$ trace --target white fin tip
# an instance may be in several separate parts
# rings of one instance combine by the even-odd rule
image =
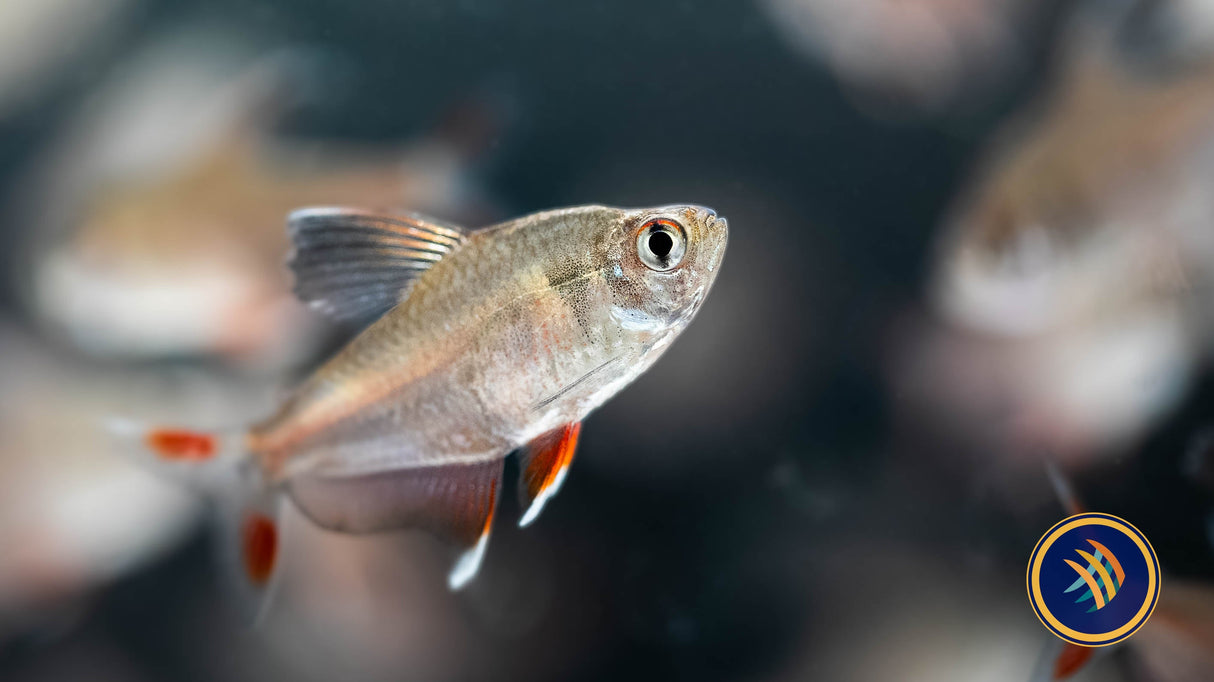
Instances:
[[[110,417],[104,419],[102,423],[106,431],[112,435],[124,437],[132,437],[142,435],[144,427],[136,421],[119,417]]]
[[[551,494],[548,489],[544,489],[532,502],[518,522],[520,528],[528,526],[537,518],[544,505]]]
[[[558,491],[566,477],[568,467],[564,466],[556,473],[551,484],[540,491],[539,495],[533,500],[528,508],[518,522],[520,528],[530,525],[539,515],[546,502]]]
[[[453,591],[462,589],[477,573],[485,552],[489,533],[487,528],[477,542],[475,546],[462,553],[448,576],[448,586]]]

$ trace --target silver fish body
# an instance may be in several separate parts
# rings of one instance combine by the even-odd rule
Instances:
[[[419,276],[406,297],[317,372],[277,416],[254,431],[254,446],[276,477],[300,472],[328,476],[359,475],[402,468],[466,463],[501,457],[561,424],[577,422],[645,371],[690,322],[718,272],[727,237],[727,224],[710,210],[693,207],[632,210],[590,206],[545,212],[477,232]],[[687,244],[681,265],[663,273],[650,269],[637,257],[637,230],[654,219],[670,220],[685,229]]]
[[[296,278],[295,294],[315,308],[338,317],[379,317],[299,387],[275,415],[244,433],[228,436],[177,428],[138,429],[118,423],[115,434],[136,441],[152,466],[211,491],[225,503],[239,585],[262,605],[278,572],[280,499],[286,496],[315,524],[340,532],[365,533],[406,528],[426,529],[462,550],[448,580],[458,589],[476,574],[493,522],[506,455],[519,451],[520,526],[531,522],[565,479],[585,416],[649,368],[693,318],[719,271],[727,240],[727,223],[709,209],[688,205],[632,210],[588,205],[540,213],[475,232],[412,215],[389,215],[349,209],[308,209],[293,213],[287,224],[295,248],[289,262]]]
[[[475,232],[412,215],[388,215],[348,209],[309,209],[293,213],[287,224],[295,250],[290,259],[299,299],[336,317],[379,317],[302,385],[273,417],[234,437],[176,428],[136,429],[120,424],[115,434],[137,441],[150,463],[167,473],[212,490],[230,509],[224,516],[232,533],[237,584],[263,605],[278,572],[280,499],[286,496],[315,524],[340,532],[365,533],[405,528],[423,528],[462,549],[448,580],[456,589],[476,575],[493,523],[506,455],[519,451],[520,526],[530,523],[561,484],[572,459],[584,418],[650,367],[694,317],[719,271],[727,241],[727,223],[709,209],[689,205],[633,210],[590,205],[540,213]]]

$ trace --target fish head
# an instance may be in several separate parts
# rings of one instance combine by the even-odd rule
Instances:
[[[716,277],[723,259],[728,235],[727,221],[710,209],[692,205],[676,205],[665,207],[624,211],[609,239],[608,258],[608,277],[613,295],[612,314],[625,329],[650,332],[679,331],[687,324],[698,309]]]

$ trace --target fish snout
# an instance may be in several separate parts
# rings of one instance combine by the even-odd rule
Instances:
[[[704,206],[693,205],[688,207],[695,220],[704,227],[705,231],[710,235],[721,233],[727,233],[728,229],[726,219],[718,215],[715,210]]]
[[[728,221],[723,217],[718,217],[714,211],[708,210],[709,217],[703,222],[704,230],[701,247],[706,252],[705,267],[711,272],[715,272],[723,259],[728,237]]]
[[[728,234],[728,222],[726,218],[722,217],[714,217],[710,224],[710,230],[720,233],[724,239]]]

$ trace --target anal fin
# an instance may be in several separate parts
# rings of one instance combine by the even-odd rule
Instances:
[[[476,575],[491,529],[504,460],[495,458],[486,462],[398,470],[353,477],[328,477],[305,475],[291,479],[288,492],[301,511],[320,527],[347,533],[371,533],[410,528],[425,529],[443,540],[461,548],[462,552],[449,576],[451,589],[459,589]]]
[[[526,526],[536,519],[547,500],[556,493],[563,481],[574,454],[581,429],[581,422],[574,422],[548,432],[535,439],[520,456],[520,475],[518,491],[521,508],[525,510],[519,522],[519,526]]]

